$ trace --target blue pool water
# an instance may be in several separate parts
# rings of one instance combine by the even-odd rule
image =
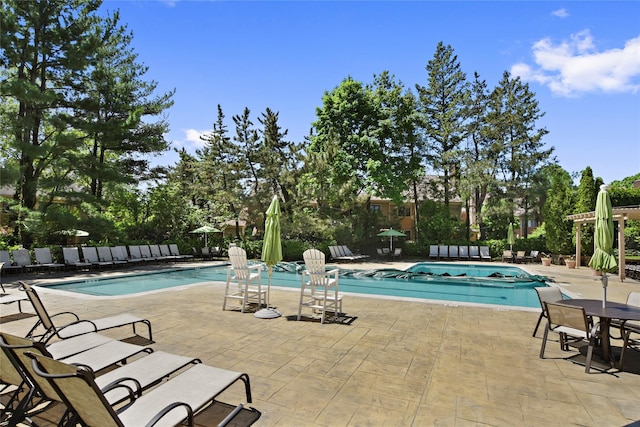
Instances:
[[[538,298],[533,288],[537,286],[545,286],[544,278],[530,275],[517,267],[484,265],[445,263],[418,263],[405,270],[386,269],[365,271],[349,270],[342,270],[340,280],[340,292],[461,302],[527,307],[539,307]],[[226,280],[226,267],[204,267],[131,275],[124,277],[60,283],[46,286],[50,288],[92,295],[105,296],[126,295],[163,289],[197,283]],[[301,275],[297,272],[302,266],[295,264],[285,264],[273,272],[271,284],[277,287],[300,288]],[[263,284],[268,283],[266,270],[263,274]]]

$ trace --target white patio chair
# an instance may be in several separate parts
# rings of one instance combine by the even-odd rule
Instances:
[[[313,314],[321,313],[321,323],[324,323],[327,311],[333,312],[334,318],[338,318],[342,310],[342,296],[338,291],[338,268],[326,272],[325,259],[325,254],[317,249],[308,249],[303,254],[305,269],[302,274],[301,288],[297,320],[300,320],[303,307],[308,307],[312,309]]]
[[[239,247],[233,246],[229,248],[229,258],[231,265],[227,270],[227,276],[224,299],[223,300],[223,310],[227,309],[227,301],[230,299],[239,302],[239,307],[243,314],[251,303],[256,303],[258,310],[266,301],[266,289],[262,289],[261,276],[262,268],[262,264],[249,265],[247,258],[246,251]]]

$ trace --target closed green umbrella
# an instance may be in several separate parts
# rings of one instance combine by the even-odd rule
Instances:
[[[507,232],[507,242],[510,246],[510,250],[512,251],[513,250],[513,246],[516,242],[513,227],[513,223],[510,223]]]
[[[602,185],[597,197],[595,213],[595,230],[594,239],[596,248],[589,264],[591,268],[602,273],[601,279],[603,287],[603,309],[606,305],[606,291],[608,283],[608,279],[606,273],[614,271],[617,266],[617,261],[613,252],[613,248],[614,234],[612,208],[610,197],[606,191],[608,187],[606,185]]]
[[[282,260],[282,251],[280,229],[280,210],[278,197],[274,196],[270,205],[266,212],[265,230],[263,242],[263,246],[261,258],[267,266],[268,270],[267,308],[257,311],[254,316],[261,318],[271,318],[280,316],[282,314],[274,309],[269,307],[269,300],[272,271],[272,267]]]
[[[384,231],[377,234],[377,236],[384,237],[390,237],[390,251],[393,252],[393,237],[403,237],[407,236],[403,233],[392,228],[389,229]]]

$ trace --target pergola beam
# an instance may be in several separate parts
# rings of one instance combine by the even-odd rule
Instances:
[[[618,241],[619,263],[619,276],[622,282],[625,278],[625,271],[626,261],[625,252],[626,248],[625,244],[624,235],[625,221],[630,220],[640,220],[640,206],[632,207],[616,207],[612,209],[613,217],[613,221],[618,223]],[[567,216],[566,219],[571,220],[576,224],[576,254],[577,266],[580,267],[581,249],[581,228],[582,224],[595,223],[595,211],[590,212],[575,214]]]

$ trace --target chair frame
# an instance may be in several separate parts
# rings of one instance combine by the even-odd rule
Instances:
[[[266,304],[266,289],[262,289],[262,283],[261,274],[263,267],[261,264],[248,265],[246,251],[240,247],[234,246],[229,248],[229,257],[231,264],[227,269],[227,277],[225,289],[225,294],[223,298],[223,310],[227,310],[227,299],[235,300],[240,302],[240,310],[243,314],[251,303],[257,303],[257,309],[261,308],[263,304]]]
[[[549,331],[556,332],[560,334],[560,346],[563,351],[568,351],[570,346],[577,346],[576,343],[588,343],[588,347],[585,365],[585,373],[589,373],[590,371],[594,347],[597,339],[600,335],[600,322],[591,325],[583,307],[578,307],[559,303],[545,302],[545,309],[548,321],[542,341],[539,358],[544,359],[544,355]]]
[[[56,336],[61,339],[71,337],[59,335],[67,328],[82,324],[86,324],[89,328],[88,332],[97,332],[103,330],[116,328],[124,326],[131,325],[134,333],[137,337],[136,324],[140,323],[147,326],[149,341],[153,342],[152,330],[150,320],[132,317],[125,322],[104,328],[99,328],[96,323],[104,319],[108,320],[109,318],[96,319],[92,320],[84,319],[80,319],[78,315],[69,311],[60,312],[50,316],[36,290],[25,282],[19,282],[21,290],[25,291],[39,319],[26,335],[29,338],[39,338],[39,341],[47,343],[50,339]],[[74,317],[73,321],[62,326],[56,326],[52,319],[62,315],[66,315]],[[41,334],[36,334],[36,330],[41,326],[45,331]]]
[[[334,313],[333,319],[338,319],[342,312],[342,295],[339,294],[338,284],[339,278],[339,269],[326,270],[324,253],[316,249],[308,249],[303,254],[306,269],[302,271],[301,286],[297,320],[301,319],[303,307],[311,308],[313,315],[320,313],[321,324],[325,323],[327,311]]]

